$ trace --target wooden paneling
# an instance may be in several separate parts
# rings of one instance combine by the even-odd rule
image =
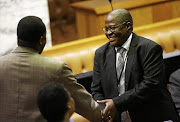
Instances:
[[[153,19],[152,13],[151,10],[152,12],[152,7],[148,6],[146,7],[139,8],[137,9],[132,9],[128,11],[131,13],[131,14],[133,18],[133,21],[134,27],[140,26],[144,25],[151,24]]]
[[[134,23],[134,27],[136,27],[149,24],[156,22],[167,20],[175,18],[180,17],[180,1],[178,0],[112,0],[114,10],[115,9],[120,8],[124,8],[128,10],[131,14],[133,18]],[[103,33],[101,28],[104,26],[104,21],[107,14],[109,12],[112,10],[108,0],[92,0],[88,1],[85,1],[74,3],[71,5],[74,9],[76,13],[76,21],[78,33],[78,37],[79,39],[88,37],[98,35]]]
[[[87,22],[87,28],[89,28],[89,30],[87,34],[88,34],[88,37],[95,35],[96,35],[97,32],[98,31],[93,28],[97,26],[96,25],[97,21],[96,23],[97,19],[96,20],[97,16],[94,14],[92,13],[94,12],[90,12],[87,16],[86,20]]]
[[[104,32],[103,33],[102,28],[103,28],[105,24],[105,20],[104,22],[106,15],[101,15],[103,16],[97,16],[97,21],[96,26],[97,24],[96,28],[97,32],[96,35],[98,33],[99,34],[103,34]],[[98,22],[99,22],[99,23],[98,24]]]
[[[152,7],[153,21],[153,22],[157,22],[165,20],[168,20],[172,18],[172,7],[170,3],[168,2],[165,3],[157,4],[153,6]]]
[[[85,17],[86,13],[85,12],[80,10],[76,10],[76,26],[79,38],[80,37],[86,37],[87,36],[86,34],[87,32],[86,33],[87,28],[85,27],[86,25]],[[84,21],[81,21],[82,20]]]
[[[180,0],[176,1],[171,2],[172,10],[172,18],[175,18],[180,17]]]

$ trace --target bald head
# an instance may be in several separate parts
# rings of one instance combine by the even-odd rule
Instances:
[[[133,22],[132,18],[130,14],[127,10],[123,9],[116,9],[112,11],[106,16],[105,23],[104,31],[106,36],[109,40],[110,41],[110,45],[116,47],[120,47],[125,43],[132,32],[133,30]]]
[[[119,8],[121,9],[116,9],[108,13],[108,16],[107,14],[106,18],[110,17],[114,19],[116,21],[121,22],[119,23],[126,22],[130,22],[131,25],[133,25],[133,22],[131,14],[125,9]]]

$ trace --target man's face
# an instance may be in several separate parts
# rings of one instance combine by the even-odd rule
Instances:
[[[106,36],[109,40],[111,46],[119,47],[122,46],[129,36],[130,35],[126,26],[126,22],[120,21],[122,22],[116,20],[112,15],[108,15],[105,20],[105,30],[104,28],[105,32],[104,30]]]

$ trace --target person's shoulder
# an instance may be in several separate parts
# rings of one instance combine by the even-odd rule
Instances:
[[[2,59],[6,58],[9,54],[5,55],[0,55],[0,59]]]
[[[48,70],[54,72],[54,71],[58,71],[58,72],[63,70],[67,70],[68,69],[69,70],[70,69],[68,65],[66,64],[67,63],[59,59],[55,59],[48,57],[46,57],[42,55],[40,55],[39,61],[43,64],[37,67],[44,67]]]
[[[108,41],[107,43],[103,45],[96,49],[96,52],[103,52],[108,49],[108,48],[110,45],[110,43]]]
[[[61,60],[56,58],[52,58],[41,55],[40,54],[41,61],[42,59],[44,63],[52,65],[64,65],[65,63],[65,62]]]
[[[10,60],[10,58],[12,55],[12,53],[8,53],[10,54],[2,55],[0,57],[0,61],[6,60]]]
[[[178,69],[171,74],[170,77],[179,77],[180,79],[180,68]]]
[[[152,40],[148,38],[138,35],[134,34],[136,37],[137,38],[138,38],[140,44],[142,44],[146,45],[146,44],[150,45],[154,46],[152,45],[156,46],[159,45],[159,44]]]
[[[160,45],[152,40],[145,37],[140,36],[133,33],[133,37],[134,35],[133,39],[137,41],[137,47],[142,49],[145,50],[149,50],[158,49],[162,50],[162,49],[161,45]]]
[[[170,87],[174,87],[170,84],[175,84],[179,86],[180,86],[180,74],[179,76],[180,72],[180,69],[179,69],[175,71],[170,75],[169,79]]]

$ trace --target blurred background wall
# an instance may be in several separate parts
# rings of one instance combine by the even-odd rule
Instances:
[[[31,15],[35,15],[40,17],[45,23],[48,31],[47,36],[47,43],[46,48],[54,45],[72,41],[83,38],[88,37],[95,36],[93,35],[103,34],[101,29],[104,25],[104,19],[107,13],[112,10],[108,0],[0,0],[0,55],[6,54],[11,51],[15,48],[17,40],[16,33],[17,24],[20,19],[24,16]],[[142,25],[146,25],[152,23],[175,18],[180,17],[180,6],[179,8],[180,1],[178,0],[118,0],[112,0],[112,2],[114,9],[119,8],[124,8],[129,10],[133,17],[134,21],[134,27]]]
[[[103,34],[102,29],[101,29],[104,25],[105,16],[106,16],[108,12],[112,11],[111,4],[110,6],[109,0],[48,0],[51,25],[52,41],[53,45],[62,43],[75,40],[93,36],[101,34]],[[128,10],[131,14],[133,18],[134,22],[134,27],[136,27],[158,22],[166,20],[168,20],[180,17],[180,9],[179,4],[180,6],[180,0],[112,0],[112,5],[114,9],[120,8],[124,8]]]
[[[17,45],[17,25],[20,19],[26,16],[32,16],[32,15],[40,17],[42,19],[46,26],[47,32],[47,42],[46,47],[51,47],[52,45],[51,37],[50,22],[49,16],[48,1],[46,0],[0,0],[0,56],[3,55],[4,55],[12,51]]]
[[[77,34],[77,32],[75,22],[76,21],[75,17],[75,13],[74,9],[70,6],[70,4],[81,1],[86,1],[84,0],[48,0],[49,10],[51,31],[52,37],[52,44],[54,45],[66,42],[72,41],[78,39]]]

